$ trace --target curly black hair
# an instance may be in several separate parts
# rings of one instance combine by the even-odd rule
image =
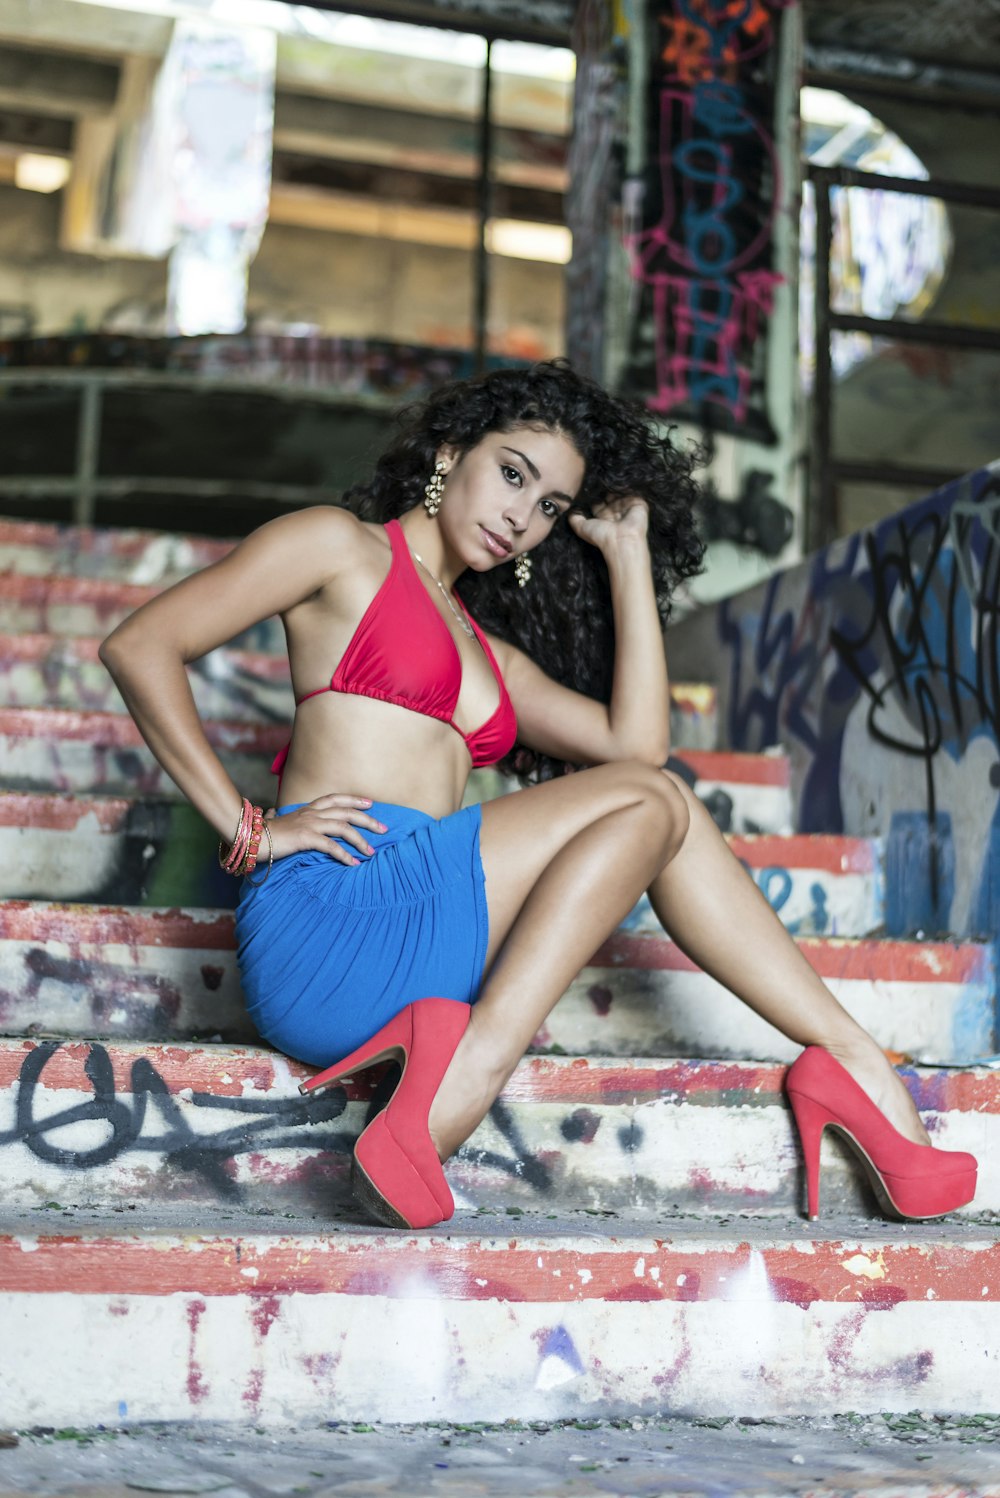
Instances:
[[[422,502],[438,449],[447,443],[466,453],[491,432],[531,426],[557,431],[570,439],[586,463],[584,479],[573,508],[590,515],[596,503],[613,496],[640,495],[650,503],[649,537],[658,608],[665,625],[675,584],[700,571],[704,548],[692,514],[699,492],[691,474],[699,455],[675,448],[648,411],[638,403],[614,396],[560,358],[524,368],[501,369],[476,378],[449,383],[396,415],[401,430],[378,461],[371,481],[347,491],[343,502],[364,519],[384,523]],[[463,574],[455,589],[483,628],[526,651],[547,674],[568,687],[605,702],[610,698],[614,653],[611,596],[606,566],[600,552],[560,521],[534,554],[530,587],[519,588],[509,567]],[[500,768],[526,779],[546,779],[567,767],[520,745]]]

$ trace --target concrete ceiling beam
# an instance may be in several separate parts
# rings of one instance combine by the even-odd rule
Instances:
[[[276,77],[278,90],[373,105],[396,111],[476,122],[481,112],[482,72],[479,68],[438,60],[344,46],[299,36],[281,36],[278,42]],[[572,83],[568,80],[518,76],[495,71],[492,110],[494,124],[565,136],[569,132],[572,104]]]
[[[113,108],[117,97],[120,70],[116,64],[8,45],[0,49],[0,106],[58,117],[106,114]]]
[[[80,4],[78,0],[46,0],[43,5],[34,0],[3,0],[0,10],[0,41],[105,58],[129,55],[163,56],[169,44],[173,23],[170,17],[97,4]]]
[[[527,41],[569,47],[575,0],[498,0],[432,0],[379,0],[374,4],[352,0],[351,8],[362,14],[370,14],[395,20],[464,31],[482,29],[492,34]],[[318,9],[337,10],[343,8],[339,0],[312,0]]]
[[[345,46],[307,35],[279,34],[276,81],[279,91],[348,100],[398,111],[475,121],[479,116],[482,82],[480,70],[460,64]],[[121,59],[127,55],[157,57],[164,55],[172,32],[172,18],[67,0],[4,0],[0,7],[0,43],[44,54],[76,54],[78,59]],[[572,86],[571,82],[497,73],[494,93],[494,122],[499,125],[565,136],[569,132]]]
[[[44,117],[37,114],[14,109],[0,109],[0,149],[69,155],[73,148],[73,123],[71,118]]]
[[[392,165],[334,161],[329,158],[290,155],[278,150],[273,161],[273,182],[311,188],[322,192],[343,193],[362,199],[436,208],[478,211],[479,191],[476,177],[433,176]],[[496,182],[493,187],[491,209],[493,216],[539,222],[564,223],[563,194],[515,184]]]
[[[437,175],[471,178],[478,177],[478,129],[471,121],[429,117],[351,102],[280,92],[276,98],[274,137],[276,149],[318,157],[394,166]],[[500,128],[494,135],[494,175],[499,179],[556,191],[564,191],[568,181],[566,137]]]
[[[269,221],[277,224],[466,250],[472,250],[478,239],[478,216],[475,212],[458,209],[443,209],[373,200],[353,195],[285,184],[275,184],[271,192]]]

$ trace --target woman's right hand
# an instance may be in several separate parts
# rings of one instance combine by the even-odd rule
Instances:
[[[320,851],[349,866],[355,866],[361,862],[332,840],[339,837],[367,857],[375,851],[360,828],[376,835],[389,830],[366,812],[372,803],[369,799],[333,793],[317,798],[293,812],[278,816],[274,808],[267,810],[264,819],[270,832],[274,860],[302,851]],[[263,864],[266,840],[266,835],[262,840],[259,862]]]

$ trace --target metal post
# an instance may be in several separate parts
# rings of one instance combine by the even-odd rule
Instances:
[[[813,389],[813,438],[805,544],[807,553],[817,549],[833,538],[836,523],[834,478],[831,470],[832,382],[830,311],[830,259],[833,232],[830,187],[826,178],[817,176],[814,180],[816,216],[815,291],[815,367]]]
[[[76,525],[89,526],[94,523],[97,497],[97,478],[102,398],[102,388],[98,379],[85,379],[82,385],[77,441],[73,506],[73,520]]]
[[[492,40],[487,37],[479,134],[479,216],[475,268],[475,298],[474,319],[475,341],[475,366],[477,373],[484,373],[486,365],[487,331],[489,303],[487,233],[491,204],[492,127],[491,112],[492,80]]]

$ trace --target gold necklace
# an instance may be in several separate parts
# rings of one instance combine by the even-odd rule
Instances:
[[[455,606],[449,593],[442,582],[430,569],[419,554],[411,548],[411,554],[437,585],[445,599],[446,603],[463,630],[470,638],[474,637],[474,631],[470,623]]]

